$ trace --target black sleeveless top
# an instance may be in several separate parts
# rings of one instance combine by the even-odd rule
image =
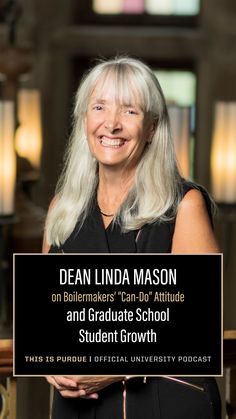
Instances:
[[[162,378],[147,378],[145,385],[142,378],[135,378],[127,382],[127,392],[126,405],[127,419],[221,419],[220,397],[214,378],[188,377],[184,380],[204,389],[203,391]],[[154,223],[150,225],[146,225],[139,230],[122,233],[119,225],[111,223],[106,230],[96,201],[89,215],[80,230],[78,223],[67,241],[61,247],[51,246],[50,253],[136,253],[170,253],[175,224],[174,218],[171,222]],[[124,419],[124,403],[122,382],[117,382],[100,391],[98,400],[70,399],[61,397],[59,392],[55,391],[52,412],[52,419]],[[209,215],[210,217],[210,201],[205,189],[197,187],[204,196]],[[197,186],[190,183],[183,182],[183,196],[191,189]],[[109,370],[105,369],[104,374],[109,374]]]
[[[72,233],[61,247],[52,246],[49,252],[56,253],[60,252],[69,253],[157,253],[171,253],[172,240],[175,226],[175,219],[168,222],[158,222],[144,226],[139,230],[130,231],[126,233],[122,233],[119,225],[111,223],[105,230],[100,211],[95,199],[94,204],[89,215],[80,230],[77,223]],[[204,196],[210,219],[211,219],[211,205],[209,197],[205,189],[189,182],[183,182],[183,196],[191,189],[196,188],[200,190]]]

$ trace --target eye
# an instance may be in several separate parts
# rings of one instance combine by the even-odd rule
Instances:
[[[94,105],[92,109],[97,111],[101,111],[103,108],[103,106],[101,105],[95,105],[95,107]]]
[[[137,115],[138,113],[136,110],[132,109],[127,109],[126,112],[127,114],[132,115]]]

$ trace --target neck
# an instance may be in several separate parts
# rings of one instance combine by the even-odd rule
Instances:
[[[109,214],[115,214],[122,203],[126,199],[127,195],[133,184],[134,176],[134,171],[124,171],[106,170],[102,169],[104,168],[99,168],[99,175],[98,198],[97,196],[99,206],[102,212]]]

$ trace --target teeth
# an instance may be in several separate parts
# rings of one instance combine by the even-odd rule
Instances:
[[[125,142],[125,140],[123,139],[111,139],[107,137],[102,137],[101,140],[101,144],[105,146],[118,147],[124,144]]]

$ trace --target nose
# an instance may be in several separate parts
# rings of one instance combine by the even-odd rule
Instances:
[[[117,111],[112,111],[114,112],[109,112],[106,117],[105,122],[105,128],[112,132],[119,130],[122,128],[121,118],[120,117],[120,113]]]

